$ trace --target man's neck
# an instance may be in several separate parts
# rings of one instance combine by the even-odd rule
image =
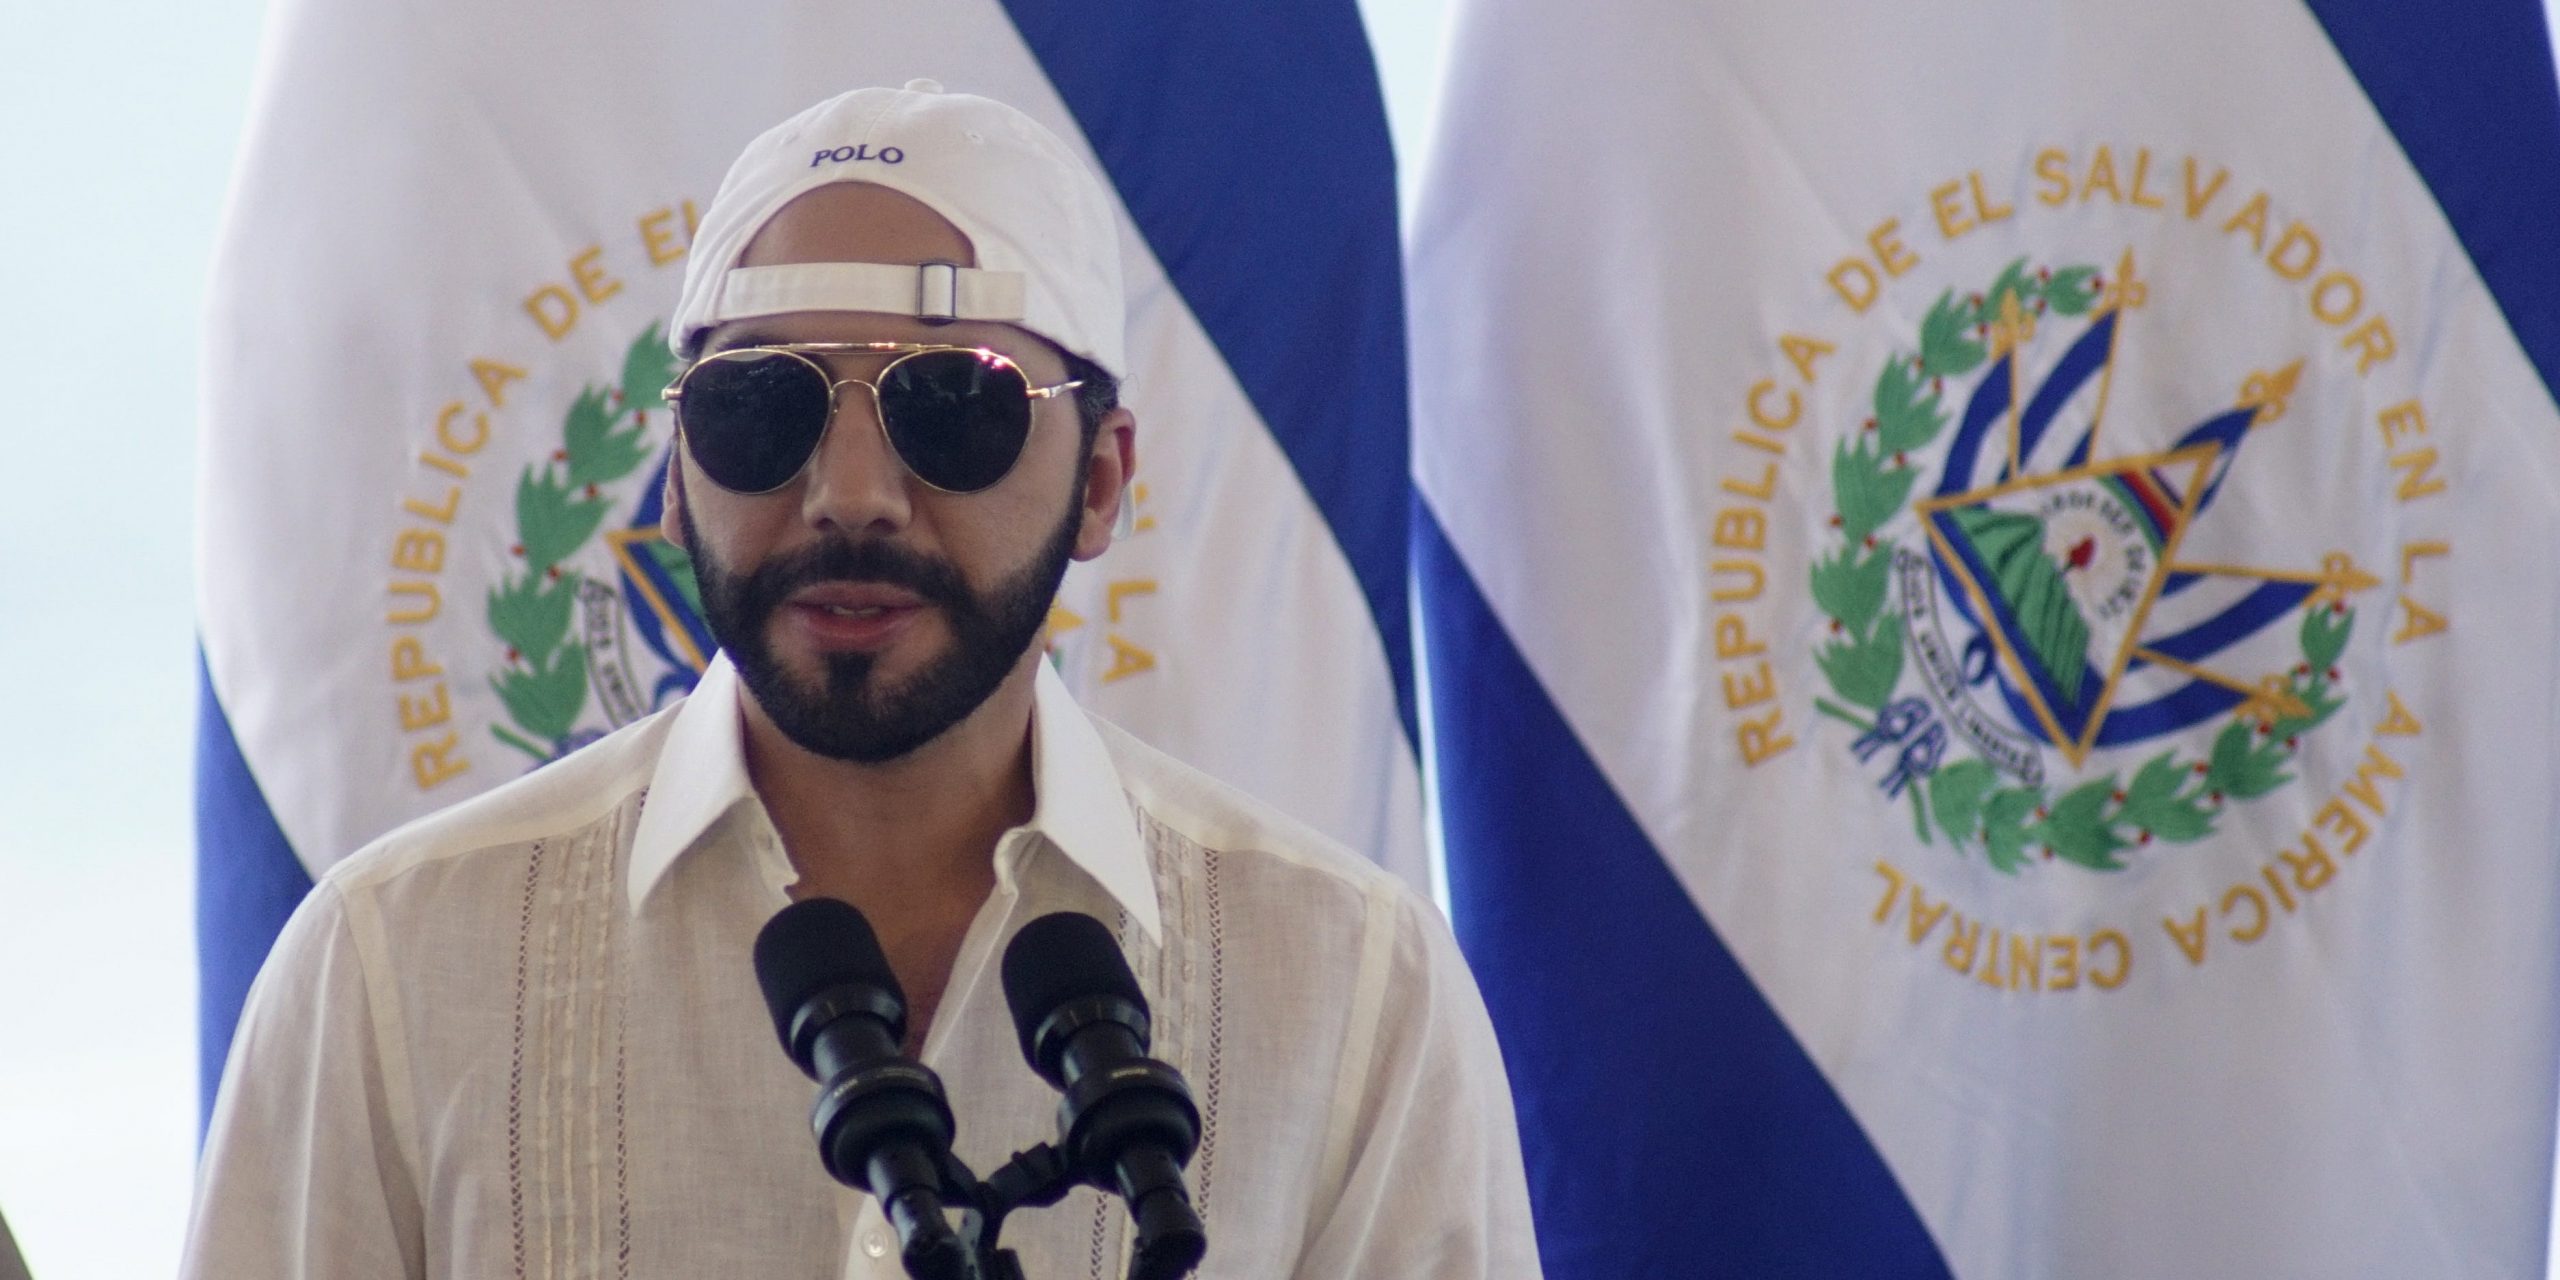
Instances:
[[[993,881],[993,846],[1004,831],[1028,821],[1034,809],[1030,737],[1037,655],[1030,655],[972,714],[911,754],[882,764],[862,764],[815,755],[786,737],[749,693],[741,698],[747,772],[801,878],[801,892],[846,897],[869,911],[901,907],[921,900],[982,899]]]

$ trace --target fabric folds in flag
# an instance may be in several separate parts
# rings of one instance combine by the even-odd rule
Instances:
[[[2560,113],[2541,11],[2510,2],[2448,21],[2389,4],[1975,5],[1959,13],[1841,0],[1778,9],[1640,2],[1569,15],[1516,0],[1463,0],[1410,249],[1425,704],[1457,925],[1506,1041],[1551,1276],[2533,1275],[2543,1267],[2552,1181],[2560,862],[2553,858],[2560,502],[2560,256],[2547,232]]]
[[[1410,492],[1392,160],[1375,70],[1349,0],[1307,0],[1213,15],[1162,2],[765,3],[717,13],[669,4],[346,6],[294,0],[276,9],[213,282],[200,511],[204,692],[198,786],[208,1091],[246,983],[293,898],[334,861],[395,825],[531,770],[680,696],[711,652],[688,564],[657,528],[672,425],[659,393],[673,372],[661,331],[698,212],[738,149],[765,126],[842,89],[927,77],[1021,107],[1088,154],[1121,197],[1131,350],[1124,397],[1140,417],[1135,536],[1071,575],[1051,617],[1052,658],[1089,707],[1422,883],[1419,773],[1411,742],[1404,542]]]

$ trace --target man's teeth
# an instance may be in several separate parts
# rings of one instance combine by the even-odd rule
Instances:
[[[821,605],[824,610],[836,616],[851,618],[870,618],[878,616],[885,611],[883,607],[874,606],[858,608],[828,605]]]

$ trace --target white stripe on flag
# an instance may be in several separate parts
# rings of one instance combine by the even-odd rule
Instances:
[[[1986,5],[1951,13],[1842,1],[1776,11],[1650,3],[1568,15],[1506,0],[1466,5],[1414,243],[1417,477],[1463,568],[1567,725],[1641,834],[1863,1130],[1958,1275],[2527,1274],[2543,1254],[2553,1085],[2554,865],[2543,820],[2553,754],[2554,468],[2560,418],[2443,216],[2313,15],[2299,7]],[[1502,923],[1553,916],[1541,903],[1497,901],[1476,928],[1459,924],[1475,955],[1572,953],[1571,942]],[[1546,1186],[1614,1139],[1557,1137]],[[2074,372],[2071,343],[2113,315],[2105,359]],[[1523,1112],[1591,1086],[1524,1079]],[[1452,880],[1508,873],[1452,842]],[[1665,1021],[1724,1016],[1664,991]],[[1711,1079],[1707,1091],[1804,1083]],[[2004,405],[1968,436],[1967,406]]]

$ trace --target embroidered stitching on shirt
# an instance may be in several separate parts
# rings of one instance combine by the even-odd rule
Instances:
[[[613,1115],[614,1130],[614,1172],[616,1187],[617,1225],[616,1273],[619,1280],[629,1280],[631,1256],[631,1201],[628,1172],[627,1082],[629,984],[629,965],[615,962],[611,971],[615,1003],[614,1031],[615,1047]],[[608,878],[609,883],[619,883],[623,876],[618,872]],[[619,924],[612,930],[617,941],[622,941]],[[618,920],[617,914],[608,912],[608,919]]]
[[[527,1236],[525,1227],[522,1134],[522,1085],[526,1042],[528,979],[533,911],[547,842],[537,840],[530,850],[519,923],[515,986],[515,1004],[507,1110],[508,1173],[514,1268],[518,1280],[526,1279]]]
[[[567,968],[562,978],[565,1039],[564,1059],[563,1180],[568,1205],[566,1237],[571,1271],[583,1271],[582,1261],[591,1260],[600,1276],[606,1213],[603,1191],[603,1070],[609,994],[609,914],[595,909],[605,893],[612,841],[590,841],[578,856],[582,874],[565,904],[571,915]],[[575,1067],[581,1054],[580,997],[585,1000],[583,1081]],[[582,1144],[577,1140],[582,1117],[588,1139]],[[580,1208],[582,1181],[588,1208]]]
[[[612,983],[615,998],[614,1155],[618,1220],[616,1268],[617,1280],[629,1280],[631,1257],[631,1200],[629,1180],[627,1106],[630,977],[628,926],[623,912],[608,907],[606,913],[617,946],[613,956]],[[612,873],[607,877],[608,893],[624,882],[629,873],[627,864],[630,845],[617,827],[609,848],[615,851],[609,861]],[[624,821],[634,821],[645,808],[650,790],[644,786],[624,813]]]
[[[551,839],[534,842],[520,902],[515,970],[516,1006],[507,1090],[507,1169],[512,1258],[517,1278],[602,1275],[608,1232],[614,1236],[615,1274],[628,1280],[631,1246],[628,1136],[627,988],[615,956],[621,940],[615,912],[619,841],[612,830],[589,829],[561,848]]]
[[[561,988],[563,901],[572,895],[557,875],[542,897],[543,936],[535,983],[537,1020],[530,1038],[538,1087],[534,1096],[534,1176],[537,1195],[534,1223],[539,1232],[540,1260],[537,1274],[548,1280],[560,1275],[558,1224],[569,1211],[561,1202],[567,1197],[568,1151],[572,1110],[564,1097],[569,1087],[561,1042],[566,1011],[561,1006],[569,993]],[[555,1122],[562,1132],[554,1136]]]
[[[1093,1197],[1095,1203],[1094,1226],[1090,1258],[1090,1280],[1104,1280],[1103,1266],[1110,1200],[1108,1196],[1095,1193]]]
[[[1205,1074],[1202,1083],[1202,1127],[1198,1156],[1197,1195],[1198,1209],[1205,1222],[1208,1216],[1215,1153],[1221,1077],[1224,985],[1223,978],[1224,936],[1221,888],[1221,859],[1216,850],[1199,849],[1208,915],[1209,963],[1209,1022]]]

